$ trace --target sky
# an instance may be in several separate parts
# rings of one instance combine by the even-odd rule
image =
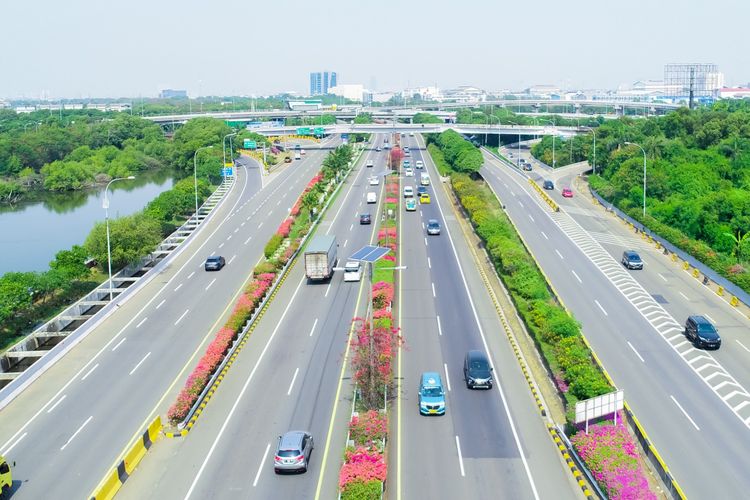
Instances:
[[[36,0],[33,5],[17,0],[1,0],[0,7],[0,98],[25,98],[154,97],[164,88],[186,89],[190,95],[266,95],[287,91],[308,92],[310,71],[337,71],[340,83],[361,84],[378,91],[433,85],[444,89],[466,84],[489,90],[520,89],[539,84],[552,84],[567,89],[615,88],[644,79],[662,80],[664,65],[670,63],[715,63],[725,75],[727,85],[741,85],[750,82],[750,55],[746,25],[750,15],[748,0],[631,0],[627,2],[584,0],[470,0],[382,0],[367,2],[359,0],[300,1],[296,0],[247,1],[235,0],[132,0],[116,3],[99,0]]]

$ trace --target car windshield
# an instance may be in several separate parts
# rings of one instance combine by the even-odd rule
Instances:
[[[284,458],[296,457],[302,454],[297,450],[279,450],[277,453],[278,456]]]
[[[428,225],[428,227],[432,228],[436,228],[440,226],[439,225],[437,222],[430,222]]]
[[[210,257],[206,260],[208,260],[208,262],[219,262],[220,258],[221,257]]]
[[[472,361],[470,366],[472,370],[481,371],[488,371],[488,365],[486,362],[482,361]]]
[[[438,397],[442,396],[442,391],[440,388],[436,387],[428,387],[422,389],[422,396],[429,397]]]
[[[628,255],[628,259],[632,261],[636,261],[637,262],[641,260],[640,256],[638,254],[634,253],[629,253]]]
[[[704,333],[713,333],[715,332],[715,328],[709,323],[699,323],[698,326],[698,331]]]

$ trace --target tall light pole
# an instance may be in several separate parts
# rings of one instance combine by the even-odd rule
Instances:
[[[596,175],[596,129],[594,128],[589,128],[589,132],[591,132],[593,136],[593,174]]]
[[[106,237],[107,241],[108,265],[109,287],[109,298],[111,303],[113,296],[112,276],[111,259],[111,253],[110,238],[108,210],[109,206],[108,191],[110,185],[116,181],[125,180],[131,180],[135,179],[135,176],[127,176],[129,177],[115,178],[110,181],[105,188],[103,207],[105,211]]]
[[[627,142],[626,140],[625,145],[634,145],[640,148],[643,154],[643,216],[645,219],[646,213],[646,153],[644,149],[640,144],[632,142]]]
[[[553,161],[552,168],[554,169],[556,164],[555,153],[555,144],[556,128],[555,128],[552,135],[553,139]],[[553,128],[556,126],[553,120],[550,120],[539,118],[540,121],[544,121],[548,122],[552,124]]]
[[[518,132],[518,154],[517,152],[518,157],[516,162],[520,167],[521,149],[521,132],[519,127]],[[509,123],[516,126],[520,126],[521,125],[516,123],[508,121],[510,122]]]
[[[213,144],[208,146],[198,147],[194,153],[194,182],[195,204],[195,212],[196,222],[197,224],[198,210],[198,203],[197,180],[197,155],[200,150],[209,149],[213,148]]]
[[[225,135],[222,141],[223,153],[222,175],[225,177],[224,171],[225,173],[226,159],[226,140],[228,137],[237,135],[238,132],[236,132]]]

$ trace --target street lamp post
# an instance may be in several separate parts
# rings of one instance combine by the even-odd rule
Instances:
[[[643,154],[643,216],[645,219],[646,213],[646,153],[644,149],[640,144],[632,142],[627,142],[626,140],[625,145],[634,145],[640,148]]]
[[[225,177],[226,155],[226,139],[229,137],[237,135],[237,132],[236,132],[225,135],[222,141],[223,153],[222,175]]]
[[[105,211],[106,237],[107,241],[108,265],[109,287],[109,298],[111,303],[113,296],[112,276],[111,259],[111,253],[110,238],[108,210],[109,206],[108,191],[110,185],[116,181],[125,180],[131,180],[135,179],[135,176],[127,176],[129,177],[115,178],[110,181],[105,188],[103,207]]]
[[[593,136],[593,174],[596,175],[596,130],[595,128],[591,128],[590,127],[589,132],[591,132]]]
[[[519,127],[518,132],[518,154],[517,152],[518,157],[516,161],[517,164],[520,165],[521,151],[521,131]],[[519,126],[521,125],[513,122],[509,122],[510,124],[521,127]]]
[[[197,224],[198,210],[198,203],[197,180],[197,155],[200,150],[213,148],[213,145],[198,147],[194,153],[194,183],[195,205],[195,212],[196,222]]]

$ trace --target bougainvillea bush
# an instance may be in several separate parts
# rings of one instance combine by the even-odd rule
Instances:
[[[361,401],[367,409],[377,409],[382,406],[385,394],[391,391],[393,386],[393,369],[392,362],[397,348],[401,340],[398,329],[391,327],[385,327],[378,324],[371,331],[369,323],[365,320],[360,318],[355,318],[355,331],[352,337],[351,346],[353,351],[351,363],[354,374],[353,378],[361,394]]]
[[[388,419],[386,414],[380,411],[373,410],[369,410],[357,416],[353,416],[349,424],[349,431],[350,439],[354,441],[355,445],[360,445],[368,447],[379,447],[387,434],[388,428]]]
[[[386,480],[387,468],[383,455],[376,450],[372,450],[362,447],[345,451],[345,462],[340,471],[339,482],[339,488],[344,492],[349,484],[353,482],[368,482],[374,480],[382,482]]]
[[[608,497],[613,500],[656,499],[656,495],[651,492],[646,478],[638,462],[638,454],[634,440],[623,423],[619,420],[618,425],[600,425],[590,426],[588,434],[581,430],[570,439],[572,443],[585,462],[596,480],[605,491]]]

